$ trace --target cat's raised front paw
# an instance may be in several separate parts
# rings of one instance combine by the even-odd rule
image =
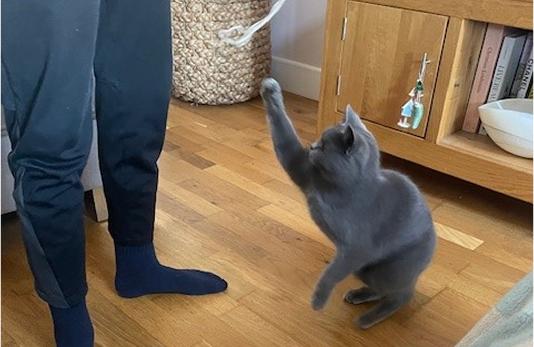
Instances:
[[[263,98],[264,97],[277,93],[281,93],[281,88],[280,86],[276,80],[272,78],[265,78],[262,82],[260,92]]]

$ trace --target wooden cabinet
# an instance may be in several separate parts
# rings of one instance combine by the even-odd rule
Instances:
[[[361,115],[368,128],[375,136],[382,151],[532,203],[532,160],[516,157],[500,149],[486,136],[464,133],[461,129],[487,23],[494,23],[532,30],[532,2],[528,0],[459,0],[443,1],[421,0],[328,0],[325,41],[318,122],[318,132],[341,120],[346,105],[351,104]],[[425,52],[431,61],[426,70],[423,120],[417,129],[406,129],[398,127],[401,106],[408,100],[408,94],[415,84],[421,61]]]
[[[406,131],[419,136],[424,136],[427,124],[448,18],[445,16],[353,1],[348,3],[341,53],[341,65],[337,101],[337,110],[342,112],[348,103],[365,119],[395,129]],[[409,98],[408,94],[414,88],[425,52],[430,62],[427,66],[424,81],[424,94],[423,98],[424,110],[423,118],[417,129],[404,129],[398,126],[401,107]]]

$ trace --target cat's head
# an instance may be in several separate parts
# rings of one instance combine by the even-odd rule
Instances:
[[[310,146],[309,157],[312,164],[325,179],[334,182],[351,182],[364,177],[376,175],[379,165],[380,158],[379,151],[375,138],[368,130],[360,118],[352,109],[349,104],[346,109],[344,122],[328,129],[324,131],[319,139]]]

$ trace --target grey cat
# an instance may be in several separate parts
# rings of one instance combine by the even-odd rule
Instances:
[[[267,117],[270,124],[272,138],[277,158],[294,183],[299,187],[306,197],[311,216],[321,230],[336,245],[336,255],[321,275],[312,297],[312,307],[316,310],[323,309],[335,285],[352,273],[366,285],[362,288],[351,290],[343,297],[347,303],[356,304],[373,301],[379,302],[355,322],[363,329],[368,328],[390,316],[412,298],[417,278],[430,263],[435,247],[435,232],[430,212],[421,193],[409,178],[397,172],[381,168],[379,151],[376,140],[349,105],[346,111],[345,122],[324,131],[320,138],[307,149],[302,146],[291,122],[286,113],[280,86],[274,79],[268,78],[262,82],[261,94],[267,109]]]

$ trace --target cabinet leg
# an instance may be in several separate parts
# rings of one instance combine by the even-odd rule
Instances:
[[[108,211],[106,202],[103,187],[98,187],[88,192],[90,205],[94,219],[98,222],[102,222],[107,221],[108,217]]]

